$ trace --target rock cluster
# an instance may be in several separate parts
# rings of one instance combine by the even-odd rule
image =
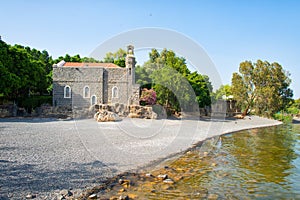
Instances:
[[[121,119],[116,113],[109,111],[98,111],[94,116],[94,120],[95,118],[97,122],[106,122],[113,121],[111,122],[117,121],[121,121]]]
[[[157,114],[153,111],[152,107],[148,106],[132,105],[130,105],[129,108],[129,112],[128,117],[133,118],[140,118],[153,119],[157,119]]]
[[[120,117],[138,118],[151,119],[157,119],[157,115],[153,110],[151,106],[130,105],[126,105],[117,103],[115,104],[103,104],[95,105],[96,114],[94,115],[94,119],[98,121],[98,122],[113,121],[120,121],[121,119]]]

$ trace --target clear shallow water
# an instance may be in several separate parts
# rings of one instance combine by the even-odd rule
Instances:
[[[295,124],[259,129],[249,130],[223,136],[211,152],[205,157],[200,156],[198,151],[192,152],[173,162],[170,166],[176,170],[184,170],[189,169],[181,180],[177,181],[175,185],[167,189],[163,188],[156,188],[157,192],[154,194],[146,195],[148,199],[249,199],[300,199],[300,124]]]
[[[290,125],[288,126],[283,126],[260,129],[256,129],[227,135],[222,137],[212,154],[210,159],[216,163],[211,172],[199,176],[195,176],[190,179],[191,182],[185,181],[181,184],[193,185],[208,189],[208,193],[218,194],[222,198],[255,198],[272,199],[276,198],[289,199],[300,199],[300,125]]]

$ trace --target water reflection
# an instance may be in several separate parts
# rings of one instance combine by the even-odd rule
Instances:
[[[247,174],[254,176],[260,176],[260,178],[268,182],[278,183],[285,182],[285,177],[289,175],[289,169],[296,167],[292,164],[292,160],[296,159],[297,155],[295,151],[295,145],[297,144],[297,140],[295,138],[295,134],[284,132],[288,129],[285,127],[275,127],[271,128],[265,129],[242,132],[239,134],[233,134],[223,138],[224,150],[234,157],[231,159],[236,159],[236,163],[239,168],[243,169],[247,169]]]
[[[217,194],[218,198],[235,199],[259,198],[268,199],[281,198],[296,199],[300,199],[300,161],[299,157],[300,153],[300,125],[286,125],[282,126],[260,129],[255,129],[227,135],[222,137],[217,144],[215,151],[205,159],[195,158],[186,163],[195,170],[199,172],[181,181],[176,188],[183,192],[194,192],[198,190],[207,190],[207,194]]]

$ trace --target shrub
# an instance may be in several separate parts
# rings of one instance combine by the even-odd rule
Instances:
[[[293,119],[293,116],[285,113],[281,113],[279,112],[273,115],[274,119],[281,121],[285,123],[291,123]]]
[[[149,89],[145,88],[142,91],[142,93],[140,99],[140,104],[143,105],[154,105],[156,102],[156,97],[157,99],[156,93],[153,89]]]
[[[291,107],[287,109],[287,111],[289,114],[293,114],[294,115],[299,114],[299,109],[295,107]]]
[[[18,106],[27,109],[31,110],[32,109],[36,109],[34,108],[39,107],[43,104],[48,104],[52,105],[52,96],[29,96],[31,97],[23,98],[18,99]]]

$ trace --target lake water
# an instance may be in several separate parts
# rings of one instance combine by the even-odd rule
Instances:
[[[210,153],[206,157],[200,156],[198,151],[187,154],[178,160],[173,162],[170,166],[175,169],[191,169],[188,176],[181,179],[173,186],[167,190],[163,189],[158,189],[155,194],[146,195],[150,199],[183,199],[187,198],[192,199],[199,199],[203,198],[216,199],[300,199],[300,124],[294,124],[267,128],[249,130],[223,136],[221,138]]]
[[[300,199],[300,124],[291,124],[272,127],[248,130],[213,138],[204,143],[174,160],[167,161],[162,168],[152,171],[152,176],[148,177],[143,175],[130,175],[122,178],[130,180],[132,186],[124,190],[121,185],[113,184],[112,189],[106,190],[106,194],[99,195],[107,198],[115,195],[118,198],[119,191],[124,191],[132,198],[138,197],[138,199],[208,199],[212,200],[225,199]],[[166,183],[155,178],[165,173],[174,183]]]

